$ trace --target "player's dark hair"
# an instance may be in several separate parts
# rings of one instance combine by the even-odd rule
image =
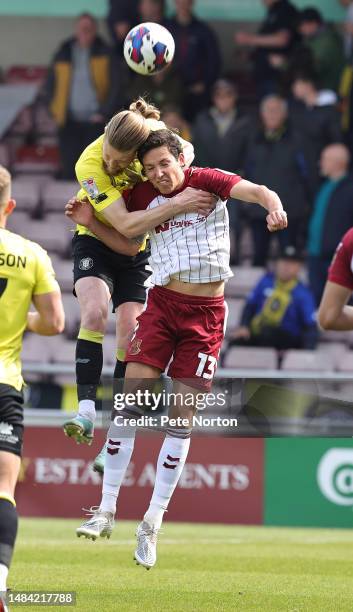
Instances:
[[[145,119],[152,119],[159,120],[160,114],[159,110],[154,106],[145,101],[143,98],[139,98],[130,105],[129,110],[122,111],[113,116],[105,128],[105,135],[110,145],[116,150],[125,152],[126,151],[137,150],[147,138],[150,133],[150,128]]]
[[[180,153],[182,153],[182,145],[179,139],[173,132],[168,129],[159,129],[161,130],[152,131],[146,141],[142,144],[138,150],[137,155],[140,162],[143,163],[144,156],[151,150],[164,146],[168,148],[169,152],[178,160]]]

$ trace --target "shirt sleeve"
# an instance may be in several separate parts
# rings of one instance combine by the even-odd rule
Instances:
[[[242,180],[241,176],[218,169],[204,168],[193,168],[189,183],[189,186],[213,193],[215,194],[223,200],[229,199],[232,187]]]
[[[109,206],[115,201],[122,197],[122,194],[119,189],[112,184],[108,175],[106,175],[100,167],[98,162],[89,163],[82,161],[79,159],[75,168],[77,178],[81,186],[81,188],[77,195],[78,199],[87,196],[94,209],[99,213]]]
[[[352,268],[353,252],[353,230],[350,230],[343,238],[336,250],[333,260],[329,269],[328,276],[329,281],[340,285],[353,291],[353,272]]]
[[[46,251],[37,245],[36,246],[36,269],[35,284],[33,290],[33,295],[37,295],[59,291],[60,291],[59,285],[55,278],[55,275],[51,260]]]

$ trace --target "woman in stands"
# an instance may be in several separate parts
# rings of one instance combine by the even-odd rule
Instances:
[[[125,350],[136,324],[136,318],[142,312],[146,291],[145,285],[149,276],[148,255],[143,224],[141,228],[141,237],[132,241],[120,234],[115,219],[117,210],[125,204],[121,193],[143,179],[142,167],[136,158],[136,151],[146,140],[151,130],[164,128],[165,124],[159,120],[160,114],[158,109],[140,98],[131,104],[129,109],[118,113],[107,124],[104,134],[92,143],[84,150],[75,167],[77,178],[81,186],[78,198],[88,198],[95,210],[95,217],[111,228],[115,228],[114,247],[119,246],[120,254],[114,252],[86,228],[79,226],[73,239],[74,279],[74,292],[80,302],[81,320],[76,349],[76,376],[79,407],[78,415],[64,424],[64,432],[79,443],[84,442],[90,444],[93,438],[96,393],[102,371],[103,359],[102,345],[108,314],[110,299],[117,317],[116,331],[117,335],[117,357],[114,378],[121,379],[125,373]],[[185,205],[185,212],[199,210],[204,203],[204,210],[210,206],[211,195],[203,193],[201,204],[198,190],[187,190],[173,197]],[[156,225],[170,218],[170,201],[158,208]],[[192,144],[182,140],[188,166],[194,158]],[[97,460],[95,466],[99,471],[103,470],[104,452]]]

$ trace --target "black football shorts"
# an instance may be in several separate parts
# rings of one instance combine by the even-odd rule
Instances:
[[[149,249],[140,252],[135,256],[127,256],[116,253],[110,249],[99,240],[91,236],[75,234],[72,242],[74,266],[74,284],[81,278],[93,276],[104,280],[108,286],[112,297],[113,311],[120,305],[126,302],[133,302],[144,303],[146,298],[146,288],[145,284],[151,273],[148,263]]]
[[[0,450],[10,452],[21,457],[23,440],[23,394],[10,385],[0,383]]]

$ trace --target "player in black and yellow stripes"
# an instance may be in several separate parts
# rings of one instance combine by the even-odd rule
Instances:
[[[95,402],[103,364],[102,345],[106,326],[110,299],[116,316],[117,356],[114,379],[123,379],[125,372],[125,351],[136,324],[136,319],[142,312],[146,294],[146,283],[150,274],[148,263],[148,251],[143,230],[140,239],[131,240],[120,235],[115,212],[125,205],[121,193],[144,179],[141,165],[136,158],[136,151],[147,138],[150,131],[166,127],[159,119],[159,110],[139,97],[128,110],[117,113],[106,126],[105,133],[84,150],[75,167],[77,178],[81,186],[77,198],[87,197],[94,208],[95,218],[108,226],[110,239],[112,228],[116,230],[114,237],[114,250],[105,245],[94,233],[79,225],[73,240],[74,272],[74,291],[79,301],[81,316],[81,321],[76,350],[76,374],[79,409],[78,414],[64,424],[64,432],[78,442],[92,443],[96,415]],[[189,142],[182,141],[188,166],[193,158],[193,147]],[[161,208],[161,222],[170,218],[170,206],[166,205]],[[104,451],[95,461],[95,469],[103,472]]]
[[[64,326],[64,314],[60,291],[49,256],[39,245],[5,229],[8,216],[13,212],[16,203],[11,197],[11,177],[8,171],[0,165],[0,596],[6,589],[6,582],[17,531],[17,514],[14,493],[20,466],[23,432],[23,397],[22,392],[23,382],[20,357],[23,335],[26,330],[47,336],[62,333]],[[37,311],[28,312],[32,301]]]

